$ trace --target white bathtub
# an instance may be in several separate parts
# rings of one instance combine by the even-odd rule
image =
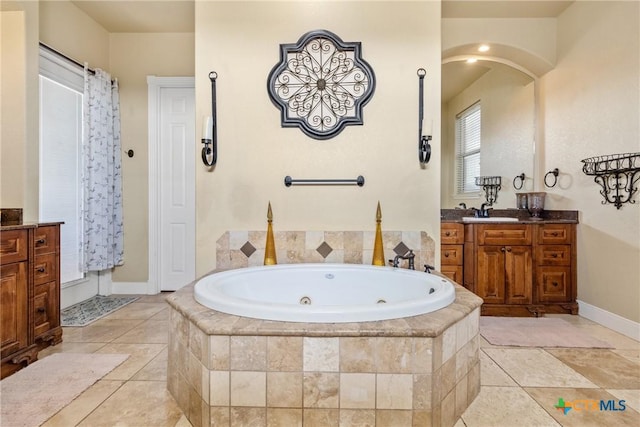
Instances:
[[[385,320],[425,314],[448,306],[455,300],[455,290],[452,282],[438,275],[398,268],[345,264],[289,264],[285,265],[251,267],[211,274],[199,280],[195,286],[194,293],[196,301],[209,308],[229,314],[268,320],[316,323],[337,323]]]

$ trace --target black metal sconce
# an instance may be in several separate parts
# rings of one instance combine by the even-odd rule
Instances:
[[[417,73],[419,80],[419,133],[418,137],[419,157],[420,164],[426,164],[430,161],[431,151],[430,141],[432,140],[432,135],[423,135],[424,104],[424,78],[426,74],[426,70],[422,68],[418,68]]]
[[[583,172],[587,175],[594,176],[594,181],[602,187],[601,194],[604,198],[603,204],[612,203],[619,210],[624,202],[632,204],[636,203],[632,198],[638,189],[636,185],[640,177],[640,152],[638,153],[629,153],[599,156],[583,159]]]
[[[485,193],[485,199],[488,206],[492,206],[494,202],[497,202],[498,193],[501,188],[501,176],[479,176],[475,178],[475,182],[476,186],[481,186]]]
[[[213,71],[209,73],[209,78],[211,82],[212,94],[212,116],[206,117],[203,126],[203,136],[201,141],[204,145],[202,149],[202,161],[206,166],[211,167],[215,165],[217,161],[217,126],[216,103],[216,85],[217,73]]]

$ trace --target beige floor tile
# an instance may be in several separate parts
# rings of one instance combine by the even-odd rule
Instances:
[[[624,400],[627,406],[633,409],[638,412],[640,412],[640,390],[627,390],[607,389],[607,392],[614,396],[615,398],[620,400]]]
[[[142,380],[165,381],[167,380],[168,349],[165,348],[153,359],[132,377],[132,380]]]
[[[483,386],[478,396],[462,415],[462,420],[467,427],[535,427],[556,426],[560,425],[532,398],[522,389],[518,387],[505,387]]]
[[[480,354],[481,369],[480,367],[481,381],[481,386],[512,386],[516,387],[518,386],[512,378],[503,370],[485,353],[481,349]]]
[[[63,328],[63,342],[81,342],[108,343],[121,336],[143,322],[143,320],[134,320],[112,319],[103,318],[96,321],[85,327],[69,327]]]
[[[640,364],[640,349],[635,350],[629,349],[613,349],[611,351],[624,357],[633,362]]]
[[[113,341],[115,343],[157,343],[164,344],[168,343],[169,320],[147,320],[132,329]]]
[[[97,353],[105,353],[128,354],[130,355],[128,359],[108,374],[104,379],[115,380],[129,380],[139,371],[155,358],[163,350],[167,347],[165,344],[137,344],[114,343],[103,346]]]
[[[629,426],[637,427],[640,414],[627,406],[624,411],[601,410],[600,405],[601,400],[607,401],[614,400],[617,409],[622,409],[616,397],[602,389],[543,388],[525,388],[526,392],[530,394],[552,417],[562,425],[568,427],[576,427]],[[559,398],[563,398],[564,404],[574,406],[567,413],[555,407],[559,402]]]
[[[54,346],[47,347],[38,353],[38,358],[41,359],[52,354],[59,353],[93,353],[97,351],[107,343],[96,343],[74,342],[68,342],[64,341],[64,335],[63,337],[63,342]]]
[[[170,318],[170,308],[167,303],[165,308],[154,315],[148,320],[156,321],[161,320],[167,320],[167,322]]]
[[[111,426],[154,427],[174,427],[178,421],[183,415],[176,403],[167,390],[164,382],[148,381],[128,381],[79,424],[79,426],[94,427]]]
[[[182,415],[182,416],[178,421],[174,427],[193,427],[186,417],[187,416]]]
[[[605,327],[594,322],[592,325],[582,324],[574,325],[594,337],[607,342],[617,349],[640,349],[640,342]]]
[[[482,350],[512,378],[521,386],[526,387],[564,387],[587,388],[597,388],[597,386],[577,372],[564,364],[546,351],[536,348],[512,348],[508,349],[500,348],[486,348]]]
[[[104,317],[104,319],[122,319],[126,320],[135,319],[148,319],[159,312],[167,308],[166,303],[151,303],[137,302],[137,301],[127,305],[112,313]]]
[[[119,388],[125,383],[121,381],[100,380],[82,393],[68,405],[44,423],[41,427],[67,427],[76,425],[92,412]]]
[[[640,389],[640,363],[635,363],[611,351],[604,349],[548,349],[547,351],[564,363],[587,378],[595,384],[602,388],[625,389]]]
[[[135,302],[140,303],[164,303],[166,302],[166,298],[170,296],[174,292],[163,292],[153,295],[141,295],[137,301]]]

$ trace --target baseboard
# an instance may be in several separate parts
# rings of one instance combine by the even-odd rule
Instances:
[[[151,295],[156,293],[155,288],[153,289],[148,282],[117,282],[113,281],[115,282],[111,282],[110,293],[113,294],[134,294]]]
[[[61,309],[64,309],[78,303],[86,300],[98,294],[97,282],[92,283],[83,280],[72,283],[62,285],[60,291],[60,297]]]
[[[579,300],[578,300],[580,316],[584,317],[631,338],[640,341],[640,323],[624,318],[618,315]]]

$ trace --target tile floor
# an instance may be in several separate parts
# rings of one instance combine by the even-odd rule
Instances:
[[[579,316],[555,315],[561,317],[594,336],[610,343],[615,349],[560,349],[496,347],[481,338],[481,392],[454,427],[597,426],[636,426],[640,424],[640,343]],[[164,300],[166,293],[154,296],[144,296],[114,313],[85,327],[64,329],[63,343],[45,350],[39,357],[45,357],[56,352],[127,353],[131,355],[128,360],[87,390],[45,423],[46,427],[65,427],[76,426],[187,427],[191,426],[166,389],[168,306]],[[569,402],[581,399],[615,401],[619,410],[618,400],[625,400],[625,411],[571,411],[566,415],[554,407],[560,397]]]

